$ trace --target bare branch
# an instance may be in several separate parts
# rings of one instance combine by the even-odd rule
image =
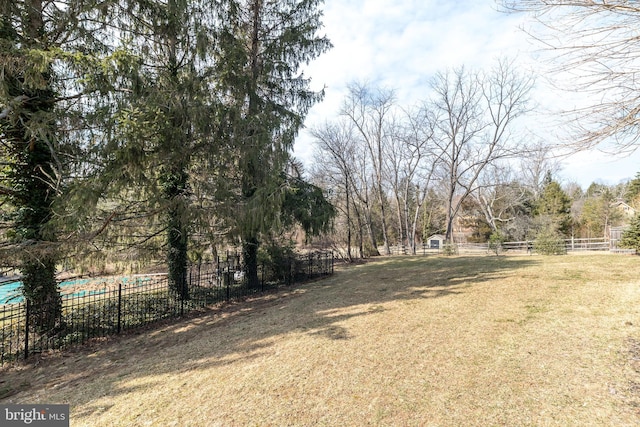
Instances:
[[[562,90],[580,93],[588,97],[587,106],[563,111],[563,120],[569,133],[564,145],[574,152],[611,143],[615,152],[634,152],[640,143],[640,96],[638,92],[640,85],[640,35],[637,30],[637,23],[640,16],[640,3],[626,0],[502,0],[498,2],[506,12],[529,12],[538,25],[534,30],[527,30],[528,34],[552,55],[552,74],[555,86]]]

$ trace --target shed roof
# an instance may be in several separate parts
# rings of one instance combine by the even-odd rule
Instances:
[[[430,240],[436,240],[434,239],[441,240],[445,240],[446,236],[441,234],[434,234],[427,239]]]

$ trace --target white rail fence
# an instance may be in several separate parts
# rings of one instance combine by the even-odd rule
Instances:
[[[568,252],[595,251],[608,251],[618,253],[625,253],[634,254],[637,252],[633,249],[625,249],[617,247],[617,241],[604,238],[574,238],[572,239],[565,239],[565,247]],[[501,249],[502,252],[515,253],[519,252],[526,253],[530,253],[534,252],[534,241],[517,241],[513,242],[503,242]],[[484,253],[493,251],[489,247],[488,243],[456,243],[456,249],[458,253]],[[443,248],[431,248],[427,242],[417,246],[416,251],[417,255],[435,254],[443,252]],[[411,250],[408,246],[400,245],[390,247],[392,255],[404,255],[411,254]],[[383,253],[381,249],[380,253]]]

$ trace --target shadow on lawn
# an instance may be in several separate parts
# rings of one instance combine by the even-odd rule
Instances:
[[[93,405],[93,401],[105,395],[127,394],[140,387],[162,387],[157,376],[230,365],[268,355],[274,339],[287,334],[302,333],[332,340],[350,340],[349,331],[339,323],[357,316],[368,316],[385,310],[383,304],[391,301],[433,298],[454,298],[472,287],[480,286],[489,281],[516,274],[516,270],[536,263],[535,259],[500,257],[403,257],[377,260],[366,264],[340,269],[334,276],[243,302],[216,308],[195,317],[108,339],[106,343],[94,343],[69,352],[44,358],[36,363],[31,359],[24,365],[3,373],[0,389],[15,387],[15,392],[0,396],[0,403],[33,403],[34,394],[48,403],[70,403],[77,417],[95,416],[110,409]],[[93,391],[73,393],[75,386],[95,381],[96,387],[84,388]]]

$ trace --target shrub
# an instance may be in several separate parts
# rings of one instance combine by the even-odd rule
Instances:
[[[456,244],[454,243],[444,243],[443,248],[443,254],[447,256],[457,255],[458,253],[458,248]]]
[[[494,231],[489,238],[488,245],[489,249],[493,251],[497,256],[502,251],[504,242],[507,240],[504,235],[498,231]]]
[[[640,252],[640,213],[632,221],[629,228],[623,232],[622,236],[618,244],[620,248],[625,248],[634,249],[638,252]]]
[[[566,247],[563,238],[559,234],[552,230],[544,230],[539,233],[534,241],[533,245],[534,251],[542,255],[561,255],[566,254]]]
[[[267,273],[268,278],[277,281],[281,281],[288,282],[291,274],[292,264],[296,257],[296,254],[292,243],[282,245],[272,242],[261,248],[258,257],[259,262],[263,265]]]

